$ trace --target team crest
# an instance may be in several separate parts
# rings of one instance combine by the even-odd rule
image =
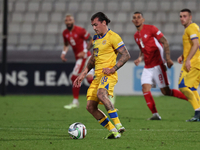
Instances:
[[[105,45],[106,44],[106,40],[103,40],[102,43],[102,45]]]

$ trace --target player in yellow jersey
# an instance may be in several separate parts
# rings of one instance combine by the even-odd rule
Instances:
[[[179,90],[186,96],[193,107],[195,111],[195,113],[194,117],[185,121],[191,122],[200,121],[200,108],[199,95],[197,91],[198,85],[199,87],[200,77],[200,51],[199,47],[200,39],[200,33],[198,24],[192,23],[192,18],[191,11],[188,9],[184,9],[180,11],[180,20],[182,24],[185,28],[184,33],[182,38],[183,42],[183,54],[176,60],[181,64],[183,60],[183,63],[179,79]]]
[[[120,121],[117,112],[117,108],[116,110],[108,97],[109,95],[113,96],[114,87],[118,81],[117,70],[121,67],[130,59],[130,55],[124,44],[124,43],[119,35],[108,28],[108,24],[110,21],[104,13],[98,12],[91,17],[91,23],[96,34],[93,38],[93,54],[88,62],[86,67],[80,75],[76,79],[73,84],[76,87],[80,87],[82,81],[90,69],[95,68],[95,76],[87,92],[87,109],[102,126],[106,128],[111,132],[107,135],[105,139],[109,139],[113,138],[115,139],[121,137],[121,135],[125,130]],[[98,107],[98,103],[102,103],[105,107],[111,119],[114,123],[114,126],[108,118]],[[121,56],[116,64],[116,59],[119,52]]]

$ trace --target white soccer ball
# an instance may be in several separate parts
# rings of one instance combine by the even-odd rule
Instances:
[[[85,137],[87,133],[87,131],[85,125],[79,122],[76,122],[72,124],[69,126],[68,132],[70,136],[71,139],[81,139],[85,138]]]

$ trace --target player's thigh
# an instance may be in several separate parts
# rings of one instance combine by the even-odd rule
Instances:
[[[153,70],[155,69],[151,68],[144,68],[141,76],[141,85],[147,84],[154,85],[153,78]]]
[[[99,84],[99,83],[97,79],[94,79],[92,83],[90,85],[87,91],[87,100],[91,100],[95,101],[99,103],[100,102],[97,96],[97,92]]]
[[[163,88],[168,86],[169,84],[166,70],[165,66],[163,64],[161,65],[155,66],[154,69],[153,78],[156,83],[157,84],[159,88]]]
[[[103,75],[100,80],[100,82],[98,88],[98,89],[102,89],[100,88],[107,90],[108,94],[109,95],[113,96],[114,86],[115,86],[117,82],[116,78],[113,77],[113,75],[110,75],[106,76],[108,75]]]
[[[191,88],[194,87],[196,89],[198,88],[200,80],[200,70],[196,68],[192,67],[189,72],[185,72],[187,71],[183,70],[182,76],[179,81],[179,85],[185,86],[184,85]]]
[[[78,59],[76,62],[74,67],[73,70],[72,74],[77,76],[78,75],[81,73],[84,68],[86,61],[86,59]]]

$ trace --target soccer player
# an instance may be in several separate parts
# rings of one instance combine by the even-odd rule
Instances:
[[[142,73],[141,80],[143,94],[147,104],[153,115],[150,119],[149,117],[148,120],[161,120],[161,118],[157,110],[153,97],[151,93],[151,88],[156,86],[156,84],[157,84],[163,94],[168,96],[172,96],[186,100],[187,100],[183,93],[182,94],[179,90],[173,89],[169,89],[169,85],[166,71],[168,66],[170,69],[173,64],[172,60],[170,58],[170,54],[169,45],[167,40],[161,31],[156,28],[155,26],[151,25],[144,24],[145,19],[143,18],[143,14],[140,12],[136,12],[133,14],[133,18],[132,23],[136,26],[137,30],[138,31],[134,34],[134,38],[136,42],[140,49],[140,53],[138,58],[134,61],[134,62],[137,67],[144,57],[144,61],[145,65]],[[165,66],[164,53],[165,51],[167,67]]]
[[[198,85],[199,87],[200,77],[200,45],[199,47],[200,39],[200,32],[199,27],[196,23],[192,23],[192,15],[190,10],[188,9],[184,9],[180,11],[180,19],[181,23],[185,28],[184,33],[182,37],[183,41],[183,54],[176,60],[181,64],[183,60],[183,63],[180,74],[179,81],[179,89],[187,98],[193,107],[195,111],[195,113],[194,117],[185,121],[192,122],[200,121],[200,106],[199,95],[197,91]]]
[[[68,14],[65,18],[65,22],[67,29],[66,28],[63,32],[64,45],[63,50],[61,54],[61,57],[62,61],[66,62],[67,60],[65,57],[69,49],[69,45],[71,45],[72,48],[75,56],[76,62],[72,73],[71,80],[73,83],[77,77],[81,72],[86,65],[86,63],[91,55],[91,52],[89,51],[92,47],[92,38],[88,32],[83,28],[75,25],[74,17],[72,15]],[[78,102],[80,87],[72,87],[72,91],[74,99],[73,100],[71,104],[63,106],[65,107],[63,108],[70,109],[75,108],[79,106],[79,100]],[[87,77],[87,79],[88,83],[91,83],[93,79],[93,74],[89,73]]]
[[[95,68],[95,77],[90,86],[87,92],[87,109],[102,126],[106,128],[111,132],[107,135],[105,139],[111,139],[111,138],[115,139],[121,137],[121,135],[125,130],[120,121],[117,112],[117,108],[116,110],[108,97],[109,95],[113,95],[114,86],[116,85],[118,78],[117,74],[117,70],[121,67],[130,59],[130,55],[124,44],[124,43],[119,35],[108,28],[108,24],[110,21],[104,13],[98,12],[91,17],[91,24],[93,28],[96,33],[93,38],[93,54],[88,62],[86,67],[83,71],[74,82],[74,87],[80,87],[82,81],[90,69]],[[108,118],[98,107],[98,103],[102,103],[105,107],[109,115],[114,123],[115,127]],[[116,59],[119,52],[121,56],[116,64]]]

